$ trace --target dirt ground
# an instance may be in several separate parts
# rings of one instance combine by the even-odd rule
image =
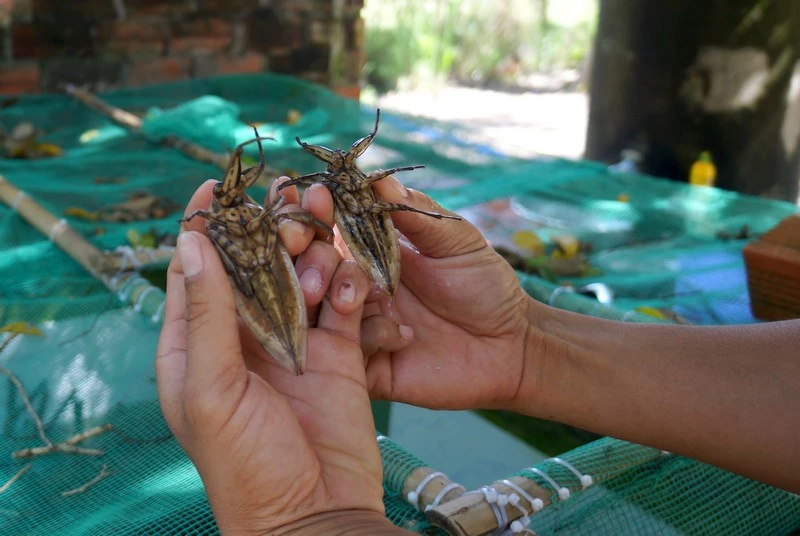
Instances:
[[[380,96],[375,103],[384,109],[454,123],[464,128],[458,133],[469,142],[486,144],[501,152],[520,157],[544,155],[572,158],[581,158],[584,151],[588,114],[588,98],[584,92],[507,92],[461,87],[446,86],[435,90],[399,91]]]

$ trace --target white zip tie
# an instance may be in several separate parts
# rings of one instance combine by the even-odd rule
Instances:
[[[557,490],[558,494],[560,500],[565,500],[570,497],[570,493],[569,488],[563,487],[558,484],[549,476],[537,468],[535,467],[530,467],[528,470],[540,476],[547,481],[550,486],[555,490]]]
[[[151,317],[151,321],[155,323],[160,322],[163,318],[163,314],[165,306],[165,300],[163,300],[159,305],[158,307],[154,313]]]
[[[499,531],[503,531],[508,523],[507,515],[505,509],[500,507],[497,502],[500,500],[500,495],[495,488],[487,486],[482,486],[480,490],[488,504],[489,504],[495,514]]]
[[[584,490],[593,484],[593,480],[591,476],[587,474],[583,474],[576,469],[573,465],[566,461],[558,457],[555,457],[548,460],[561,465],[566,468],[576,476],[579,480]]]
[[[129,292],[133,289],[129,287],[134,287],[134,283],[141,284],[145,284],[150,285],[149,281],[141,277],[133,277],[124,282],[118,293],[118,296],[121,301],[127,301],[129,297]]]
[[[424,477],[417,487],[416,490],[412,491],[407,494],[407,498],[408,502],[412,504],[417,511],[421,511],[419,507],[419,496],[424,488],[434,479],[440,476],[446,476],[440,472],[434,472]]]
[[[626,322],[629,321],[629,318],[632,317],[638,313],[634,310],[630,310],[623,315],[621,319],[622,322]]]
[[[148,293],[158,290],[153,286],[149,286],[141,292],[137,298],[134,307],[134,311],[140,312],[143,306],[144,301]]]
[[[507,486],[513,489],[529,502],[534,512],[537,512],[544,508],[544,503],[539,497],[535,498],[530,495],[522,488],[513,482],[509,480],[502,480],[501,482]]]
[[[67,226],[67,220],[63,218],[56,223],[51,227],[49,235],[49,240],[54,243],[58,234],[63,231],[63,228]]]
[[[569,293],[574,293],[574,290],[570,287],[560,286],[553,290],[548,300],[548,305],[554,306],[555,300],[559,295],[566,292]]]
[[[11,209],[16,212],[21,201],[28,196],[24,191],[20,190],[19,190],[16,195],[11,205]]]
[[[446,494],[455,489],[460,489],[466,491],[463,485],[455,483],[451,483],[446,486],[437,494],[432,503],[426,506],[424,510],[426,512],[438,506],[440,502]]]

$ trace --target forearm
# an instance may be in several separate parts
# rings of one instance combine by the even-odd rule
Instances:
[[[349,511],[327,512],[298,521],[273,533],[277,535],[284,536],[326,535],[335,536],[358,536],[366,534],[378,536],[401,536],[411,534],[410,532],[395,526],[385,517],[375,512],[359,511],[353,510]]]
[[[796,457],[800,439],[800,321],[745,326],[695,327],[612,322],[562,311],[532,307],[531,319],[541,335],[528,338],[525,374],[516,411],[569,424],[595,432],[662,449],[699,460],[796,492],[800,491],[800,458]]]

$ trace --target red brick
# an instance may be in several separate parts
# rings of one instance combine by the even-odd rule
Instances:
[[[127,84],[133,86],[172,81],[188,78],[189,62],[188,58],[165,58],[159,60],[133,63],[129,67],[126,79]]]
[[[132,40],[143,41],[162,40],[164,33],[168,30],[157,20],[142,18],[136,19],[129,19],[122,21],[117,21],[103,26],[101,31],[111,40]]]
[[[153,60],[163,56],[164,50],[164,43],[160,41],[144,41],[122,40],[120,41],[114,41],[106,42],[102,49],[106,52],[117,55],[121,55],[135,62],[146,60]]]
[[[8,95],[24,93],[34,93],[38,92],[40,87],[41,71],[37,62],[14,62],[0,66],[0,94]]]
[[[232,36],[222,37],[212,37],[193,36],[189,37],[179,37],[171,39],[169,45],[169,50],[170,54],[177,54],[179,55],[193,53],[207,53],[222,52],[228,48],[232,40]]]
[[[342,86],[335,88],[335,93],[346,98],[356,100],[358,101],[360,98],[360,87],[356,85],[350,86]]]
[[[191,36],[202,37],[225,37],[230,36],[233,30],[233,24],[231,21],[217,17],[207,17],[193,16],[193,17],[175,22],[172,26],[172,33],[177,37],[187,37]]]
[[[225,56],[218,59],[217,68],[217,74],[250,73],[261,72],[265,70],[267,65],[266,57],[262,54],[251,52],[243,56],[237,57]]]

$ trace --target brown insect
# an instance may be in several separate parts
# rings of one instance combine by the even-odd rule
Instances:
[[[389,213],[393,211],[408,211],[427,215],[439,219],[445,218],[458,220],[462,218],[417,209],[407,205],[391,203],[379,200],[371,187],[374,183],[395,173],[425,167],[420,165],[401,167],[375,171],[367,176],[357,165],[355,160],[364,153],[375,138],[379,126],[380,112],[378,108],[375,126],[371,133],[355,142],[348,151],[303,143],[298,136],[296,140],[305,151],[328,164],[325,171],[304,175],[283,183],[277,190],[296,184],[310,185],[316,183],[324,184],[332,193],[335,209],[335,220],[344,240],[357,263],[371,278],[376,285],[390,296],[394,295],[399,282],[400,268],[400,255],[394,227]]]
[[[304,210],[277,213],[286,199],[279,197],[267,207],[262,207],[243,191],[254,184],[266,167],[261,139],[254,127],[256,137],[238,146],[229,159],[224,179],[214,186],[210,211],[198,210],[180,221],[188,221],[198,216],[206,219],[207,234],[218,251],[232,287],[238,312],[262,347],[282,366],[297,376],[303,374],[306,365],[308,320],[304,297],[291,257],[279,241],[277,232],[280,219],[284,218],[323,227],[331,239],[334,231]],[[241,157],[245,146],[254,142],[258,144],[260,160],[259,164],[241,171]]]

